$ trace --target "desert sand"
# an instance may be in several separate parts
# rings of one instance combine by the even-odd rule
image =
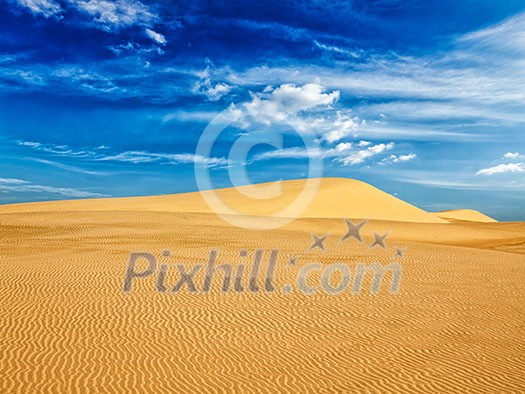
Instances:
[[[135,198],[68,201],[0,206],[0,393],[260,393],[436,393],[440,392],[523,393],[525,382],[525,223],[499,223],[478,212],[466,210],[428,213],[362,182],[343,179],[324,179],[316,200],[297,221],[272,231],[246,230],[234,227],[209,210],[199,193]],[[121,291],[130,251],[150,252],[169,263],[198,264],[206,259],[211,248],[219,250],[221,260],[238,265],[240,249],[251,255],[257,250],[280,250],[273,293],[222,292],[215,286],[209,294],[156,292],[153,277],[140,280],[129,294]],[[403,273],[399,294],[391,294],[384,287],[379,294],[343,292],[339,295],[284,293],[282,285],[293,282],[295,272],[307,263],[358,262],[402,263]],[[247,215],[267,215],[292,201],[303,181],[284,182],[283,197],[252,203],[230,188],[219,191],[221,197]],[[362,229],[363,242],[353,239],[340,242],[346,231],[344,217],[356,223],[368,220]],[[327,235],[326,250],[310,250],[312,234]],[[385,247],[369,248],[375,234],[388,234]],[[297,257],[296,267],[289,264],[288,256]],[[161,257],[164,250],[171,250],[171,257]]]

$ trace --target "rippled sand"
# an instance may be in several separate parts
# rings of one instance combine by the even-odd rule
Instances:
[[[344,205],[339,219],[335,207],[324,217],[304,217],[276,231],[253,231],[234,228],[210,212],[172,207],[173,196],[125,200],[99,200],[0,207],[0,393],[87,393],[250,392],[330,393],[349,392],[471,392],[475,393],[524,392],[525,382],[525,223],[448,222],[431,214],[433,223],[411,223],[412,216],[405,221],[371,220],[363,228],[363,244],[354,239],[339,243],[346,229],[343,218],[352,208]],[[220,293],[217,285],[210,294],[157,293],[154,276],[138,281],[129,295],[121,291],[130,251],[152,251],[162,261],[161,251],[172,250],[167,263],[202,264],[213,247],[219,250],[221,262],[240,263],[239,251],[244,248],[251,257],[256,249],[280,249],[274,293]],[[400,292],[393,296],[384,287],[378,296],[369,293],[329,295],[321,291],[314,295],[282,294],[283,285],[293,283],[296,270],[309,262],[356,264],[377,261],[384,264],[397,260],[404,266]],[[331,233],[325,243],[326,250],[310,250],[312,232],[321,235]],[[385,250],[378,248],[369,249],[373,232],[388,233]],[[296,268],[288,265],[288,255],[299,256]],[[404,257],[395,257],[395,247],[404,248]],[[411,210],[420,219],[427,213]]]

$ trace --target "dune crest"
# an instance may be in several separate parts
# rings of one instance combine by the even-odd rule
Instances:
[[[203,195],[216,192],[224,202],[241,214],[261,216],[272,215],[293,203],[303,189],[306,179],[282,181],[280,185],[282,192],[278,197],[267,199],[255,199],[247,197],[243,193],[257,194],[257,188],[272,185],[272,183],[244,186],[238,189],[228,188],[209,191],[157,196],[59,201],[19,204],[0,206],[0,213],[54,212],[75,211],[133,211],[207,213],[213,212],[203,199]],[[310,206],[298,217],[303,218],[342,218],[368,219],[422,223],[448,223],[447,215],[429,213],[362,181],[344,178],[322,178],[318,192]]]
[[[467,222],[477,222],[490,223],[497,222],[496,220],[478,211],[470,209],[458,209],[456,210],[449,210],[433,213],[437,216],[450,222],[462,221]]]

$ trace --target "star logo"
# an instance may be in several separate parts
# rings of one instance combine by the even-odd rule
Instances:
[[[382,249],[389,254],[389,258],[403,260],[407,251],[408,247],[392,246],[394,249],[387,247],[386,239],[392,233],[391,229],[382,235],[372,230],[373,240],[367,247],[368,239],[363,241],[362,232],[363,227],[370,221],[368,220],[363,220],[355,225],[350,219],[344,219],[347,228],[346,232],[337,243],[338,245],[351,238],[354,238],[362,244],[362,247],[368,250],[378,247]],[[297,254],[287,254],[287,258],[282,260],[284,265],[285,263],[287,268],[297,268],[299,260],[315,249],[319,249],[325,252],[333,245],[331,244],[325,247],[325,241],[331,236],[332,232],[326,234],[321,236],[311,231],[312,244],[308,248]],[[393,252],[395,256],[391,256]]]
[[[322,250],[325,250],[324,241],[328,238],[329,234],[323,235],[325,236],[320,237],[313,233],[311,234],[312,236],[313,242],[309,249],[310,250],[314,250],[312,249],[318,248]]]
[[[347,231],[345,235],[339,240],[339,243],[346,241],[347,239],[354,238],[360,242],[363,243],[362,238],[360,232],[362,228],[368,221],[366,220],[356,225],[353,224],[349,219],[345,219],[345,222],[347,227]]]
[[[288,264],[291,266],[296,266],[299,256],[296,256],[288,255]]]
[[[386,249],[385,241],[386,237],[391,233],[388,232],[383,235],[380,235],[375,232],[373,232],[374,237],[374,241],[372,243],[369,247],[369,249],[371,249],[377,246],[379,246],[384,249]]]
[[[402,260],[405,256],[404,255],[406,248],[403,248],[395,247],[395,254],[394,258],[402,258]]]

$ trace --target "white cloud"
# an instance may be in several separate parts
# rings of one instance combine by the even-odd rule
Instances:
[[[508,152],[503,155],[503,158],[508,159],[515,159],[520,157],[520,154],[516,152],[515,153],[511,152]]]
[[[335,158],[335,162],[345,165],[354,165],[361,164],[367,160],[375,156],[380,155],[394,148],[395,144],[391,142],[373,145],[368,148],[354,151],[352,143],[339,143],[333,148],[320,147],[308,150],[304,148],[295,147],[278,150],[273,150],[256,155],[253,161],[281,158],[297,159],[302,158]],[[409,155],[402,155],[405,161],[411,160],[404,157]]]
[[[260,92],[251,94],[251,100],[237,105],[231,104],[229,110],[230,119],[235,126],[245,129],[262,125],[268,126],[285,122],[289,124],[299,132],[317,136],[330,144],[337,142],[357,131],[359,119],[353,115],[349,109],[334,110],[333,105],[340,99],[340,91],[329,92],[321,85],[317,83],[307,83],[303,85],[283,84],[277,87],[267,86]]]
[[[61,81],[64,84],[74,85],[85,91],[97,93],[108,93],[117,91],[119,88],[111,78],[100,74],[98,72],[83,68],[79,66],[66,66],[53,70],[50,76]]]
[[[338,160],[344,165],[351,165],[362,164],[366,160],[372,157],[380,154],[391,149],[396,145],[392,142],[386,144],[383,143],[371,146],[366,149],[360,150]]]
[[[354,114],[365,119],[380,119],[380,115],[386,113],[389,125],[368,125],[360,127],[360,131],[368,131],[383,138],[393,138],[393,134],[424,140],[435,140],[484,138],[484,133],[492,132],[488,128],[493,127],[494,133],[510,125],[523,126],[525,121],[520,114],[525,113],[525,59],[522,55],[525,48],[525,12],[496,25],[471,33],[451,42],[449,50],[421,57],[400,56],[392,52],[382,54],[374,53],[363,54],[359,62],[341,59],[338,63],[328,66],[301,65],[274,67],[261,66],[243,70],[235,74],[236,85],[244,86],[275,84],[279,81],[289,81],[297,84],[306,83],[316,78],[327,89],[336,89],[343,94],[350,91],[352,95],[378,99],[368,101],[353,110]]]
[[[491,167],[479,170],[476,175],[491,175],[504,173],[508,173],[525,172],[525,163],[512,163],[508,164],[501,164]]]
[[[352,143],[338,143],[340,144],[336,145],[335,150],[337,152],[344,152],[349,150],[352,149]]]
[[[27,181],[19,179],[9,178],[0,178],[0,184],[9,184],[16,185],[29,183]]]
[[[316,40],[313,40],[314,44],[316,47],[325,51],[334,53],[338,55],[356,59],[360,58],[362,56],[363,52],[362,50],[350,50],[336,46],[332,45],[327,45],[320,42]]]
[[[183,154],[154,153],[143,151],[127,151],[118,154],[99,157],[97,160],[102,161],[110,161],[129,162],[135,164],[151,163],[155,162],[169,164],[198,164],[211,167],[224,166],[231,164],[226,158],[217,158],[213,157],[209,158],[187,153]]]
[[[44,77],[39,73],[31,70],[15,69],[6,68],[0,70],[0,79],[5,79],[14,81],[18,84],[23,84],[27,87],[35,88],[39,88],[46,87],[47,83]]]
[[[90,18],[90,24],[100,29],[110,32],[116,32],[124,28],[135,26],[139,26],[144,27],[145,34],[154,42],[160,46],[166,45],[167,41],[164,35],[155,31],[151,28],[160,18],[145,4],[137,0],[65,0],[61,1],[53,0],[7,0],[31,12],[36,15],[42,15],[47,18],[55,15],[58,19],[62,19],[67,11],[71,12],[76,11]],[[135,49],[136,44],[129,44],[126,46],[121,45],[109,48],[118,54],[123,50]],[[148,49],[139,48],[136,50],[142,52],[148,51]],[[154,50],[161,52],[160,47]]]
[[[213,101],[218,99],[223,96],[227,94],[231,91],[232,87],[231,86],[224,83],[218,83],[214,85],[215,86],[210,85],[207,90],[206,93],[208,97],[209,98]]]
[[[28,147],[39,151],[53,155],[60,156],[72,157],[85,158],[94,157],[97,153],[88,149],[77,150],[73,149],[66,145],[46,144],[41,143],[37,142],[27,141],[17,141],[17,145],[22,146]]]
[[[24,8],[28,10],[32,13],[36,15],[42,15],[47,18],[61,14],[63,10],[59,2],[52,0],[11,0],[12,3],[15,3]]]
[[[477,48],[488,49],[498,52],[518,51],[522,53],[525,48],[525,38],[524,34],[525,28],[525,13],[521,13],[492,26],[476,31],[467,34],[459,38],[457,42],[461,43],[473,45]]]
[[[333,148],[319,147],[308,149],[300,147],[295,147],[269,151],[256,155],[253,161],[257,161],[262,160],[278,158],[289,158],[293,159],[306,158],[323,158],[340,157],[351,151],[353,147],[352,143],[339,143]]]
[[[223,82],[215,82],[214,79],[218,78],[217,72],[212,60],[206,59],[206,68],[202,71],[195,73],[199,79],[194,85],[192,89],[194,93],[202,94],[206,96],[210,101],[218,101],[222,97],[228,94],[232,90],[232,86],[229,85]]]
[[[152,163],[176,165],[179,164],[189,164],[193,163],[211,167],[226,166],[230,164],[228,159],[216,157],[210,157],[208,158],[188,153],[175,154],[163,153],[156,153],[144,151],[128,151],[117,153],[108,153],[109,147],[74,149],[66,145],[45,144],[34,142],[18,141],[17,144],[21,146],[25,146],[41,152],[56,156],[60,156],[95,161],[111,161],[126,162],[135,164]]]
[[[70,5],[77,9],[80,12],[92,18],[92,22],[97,26],[106,31],[117,31],[124,28],[136,25],[145,26],[150,26],[159,18],[147,6],[140,2],[135,0],[118,0],[114,1],[104,0],[68,0]]]
[[[5,192],[20,192],[41,193],[56,194],[70,198],[84,198],[107,197],[108,195],[69,188],[54,187],[52,186],[35,184],[25,180],[4,178],[0,178],[0,191]]]
[[[358,128],[358,117],[352,117],[344,114],[340,111],[337,111],[335,120],[332,126],[334,129],[326,133],[325,133],[323,138],[329,143],[336,142],[356,132]]]
[[[413,160],[418,156],[414,153],[409,153],[411,154],[399,155],[391,155],[388,159],[387,157],[387,161],[390,161],[394,163],[406,162],[409,161]]]
[[[269,125],[275,122],[282,122],[303,111],[307,111],[319,106],[327,106],[335,103],[340,98],[340,91],[335,91],[328,93],[324,92],[325,88],[321,85],[317,83],[308,83],[302,86],[297,86],[293,84],[284,84],[273,90],[270,88],[259,94],[253,94],[252,101],[243,104],[244,109],[248,115],[258,122]]]
[[[163,35],[148,28],[146,28],[145,31],[146,35],[153,41],[157,44],[162,46],[167,44],[167,41],[164,35]]]
[[[323,158],[327,156],[328,152],[320,148],[307,149],[300,147],[294,147],[278,150],[274,150],[266,152],[259,154],[254,157],[253,161],[257,161],[271,159],[291,159],[314,158]]]

